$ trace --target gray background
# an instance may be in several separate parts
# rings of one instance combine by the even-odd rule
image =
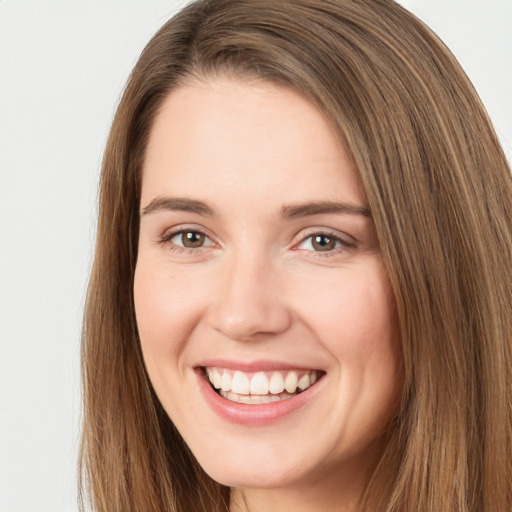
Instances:
[[[80,422],[79,343],[80,323],[94,237],[96,187],[102,153],[109,125],[125,80],[143,46],[159,26],[186,1],[108,0],[0,0],[0,512],[67,512],[76,510],[76,457]],[[439,33],[458,58],[476,86],[493,119],[510,161],[512,153],[512,0],[405,0],[401,1]]]

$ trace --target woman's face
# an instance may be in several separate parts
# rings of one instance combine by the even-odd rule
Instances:
[[[356,170],[326,120],[313,105],[289,89],[265,83],[222,79],[186,86],[169,94],[152,128],[143,169],[140,234],[135,281],[135,308],[144,358],[152,384],[164,408],[207,473],[221,483],[234,487],[270,488],[301,487],[342,475],[356,479],[367,471],[381,449],[378,440],[395,411],[400,384],[400,361],[393,299],[373,224]]]

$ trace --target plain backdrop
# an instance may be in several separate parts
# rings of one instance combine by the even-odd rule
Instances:
[[[186,1],[158,0],[0,0],[0,512],[76,512],[76,461],[80,421],[79,336],[86,284],[93,249],[97,180],[107,132],[124,83],[147,39]],[[510,161],[512,154],[512,0],[405,0],[401,2],[431,26],[454,52],[473,81],[493,119]]]

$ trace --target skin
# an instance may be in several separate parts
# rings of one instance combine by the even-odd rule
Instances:
[[[231,510],[352,511],[382,448],[381,436],[395,412],[400,386],[400,357],[394,303],[371,216],[352,212],[305,212],[299,216],[283,216],[283,207],[308,203],[339,202],[364,210],[367,206],[358,173],[327,121],[312,104],[292,90],[267,83],[222,78],[185,85],[168,96],[152,128],[143,169],[139,249],[134,284],[136,315],[145,362],[153,386],[164,407],[206,472],[214,479],[232,488]],[[265,426],[233,424],[213,411],[200,391],[197,364],[212,357],[249,363],[263,359],[326,372],[302,407]],[[205,202],[214,213],[147,207],[163,197],[184,198]],[[182,230],[206,235],[199,247],[184,248]],[[318,233],[328,236],[321,251],[311,237]]]

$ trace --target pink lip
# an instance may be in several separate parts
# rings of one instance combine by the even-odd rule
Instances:
[[[251,362],[241,361],[236,361],[221,359],[208,359],[197,364],[198,367],[214,367],[234,370],[238,370],[249,373],[261,371],[293,370],[309,370],[316,369],[318,368],[293,365],[289,363],[276,361],[263,360],[249,361]]]
[[[214,391],[212,387],[205,377],[203,368],[196,368],[196,373],[199,383],[199,387],[204,398],[213,411],[223,419],[233,423],[249,426],[263,426],[272,424],[303,407],[317,395],[322,384],[323,378],[306,390],[291,398],[277,402],[273,402],[266,404],[249,405],[231,401],[224,398]],[[227,368],[221,364],[208,364],[208,366],[215,366]],[[271,368],[265,367],[266,370],[278,368]],[[242,369],[238,364],[236,369]],[[283,370],[283,365],[278,367]],[[263,369],[259,365],[257,369]]]

